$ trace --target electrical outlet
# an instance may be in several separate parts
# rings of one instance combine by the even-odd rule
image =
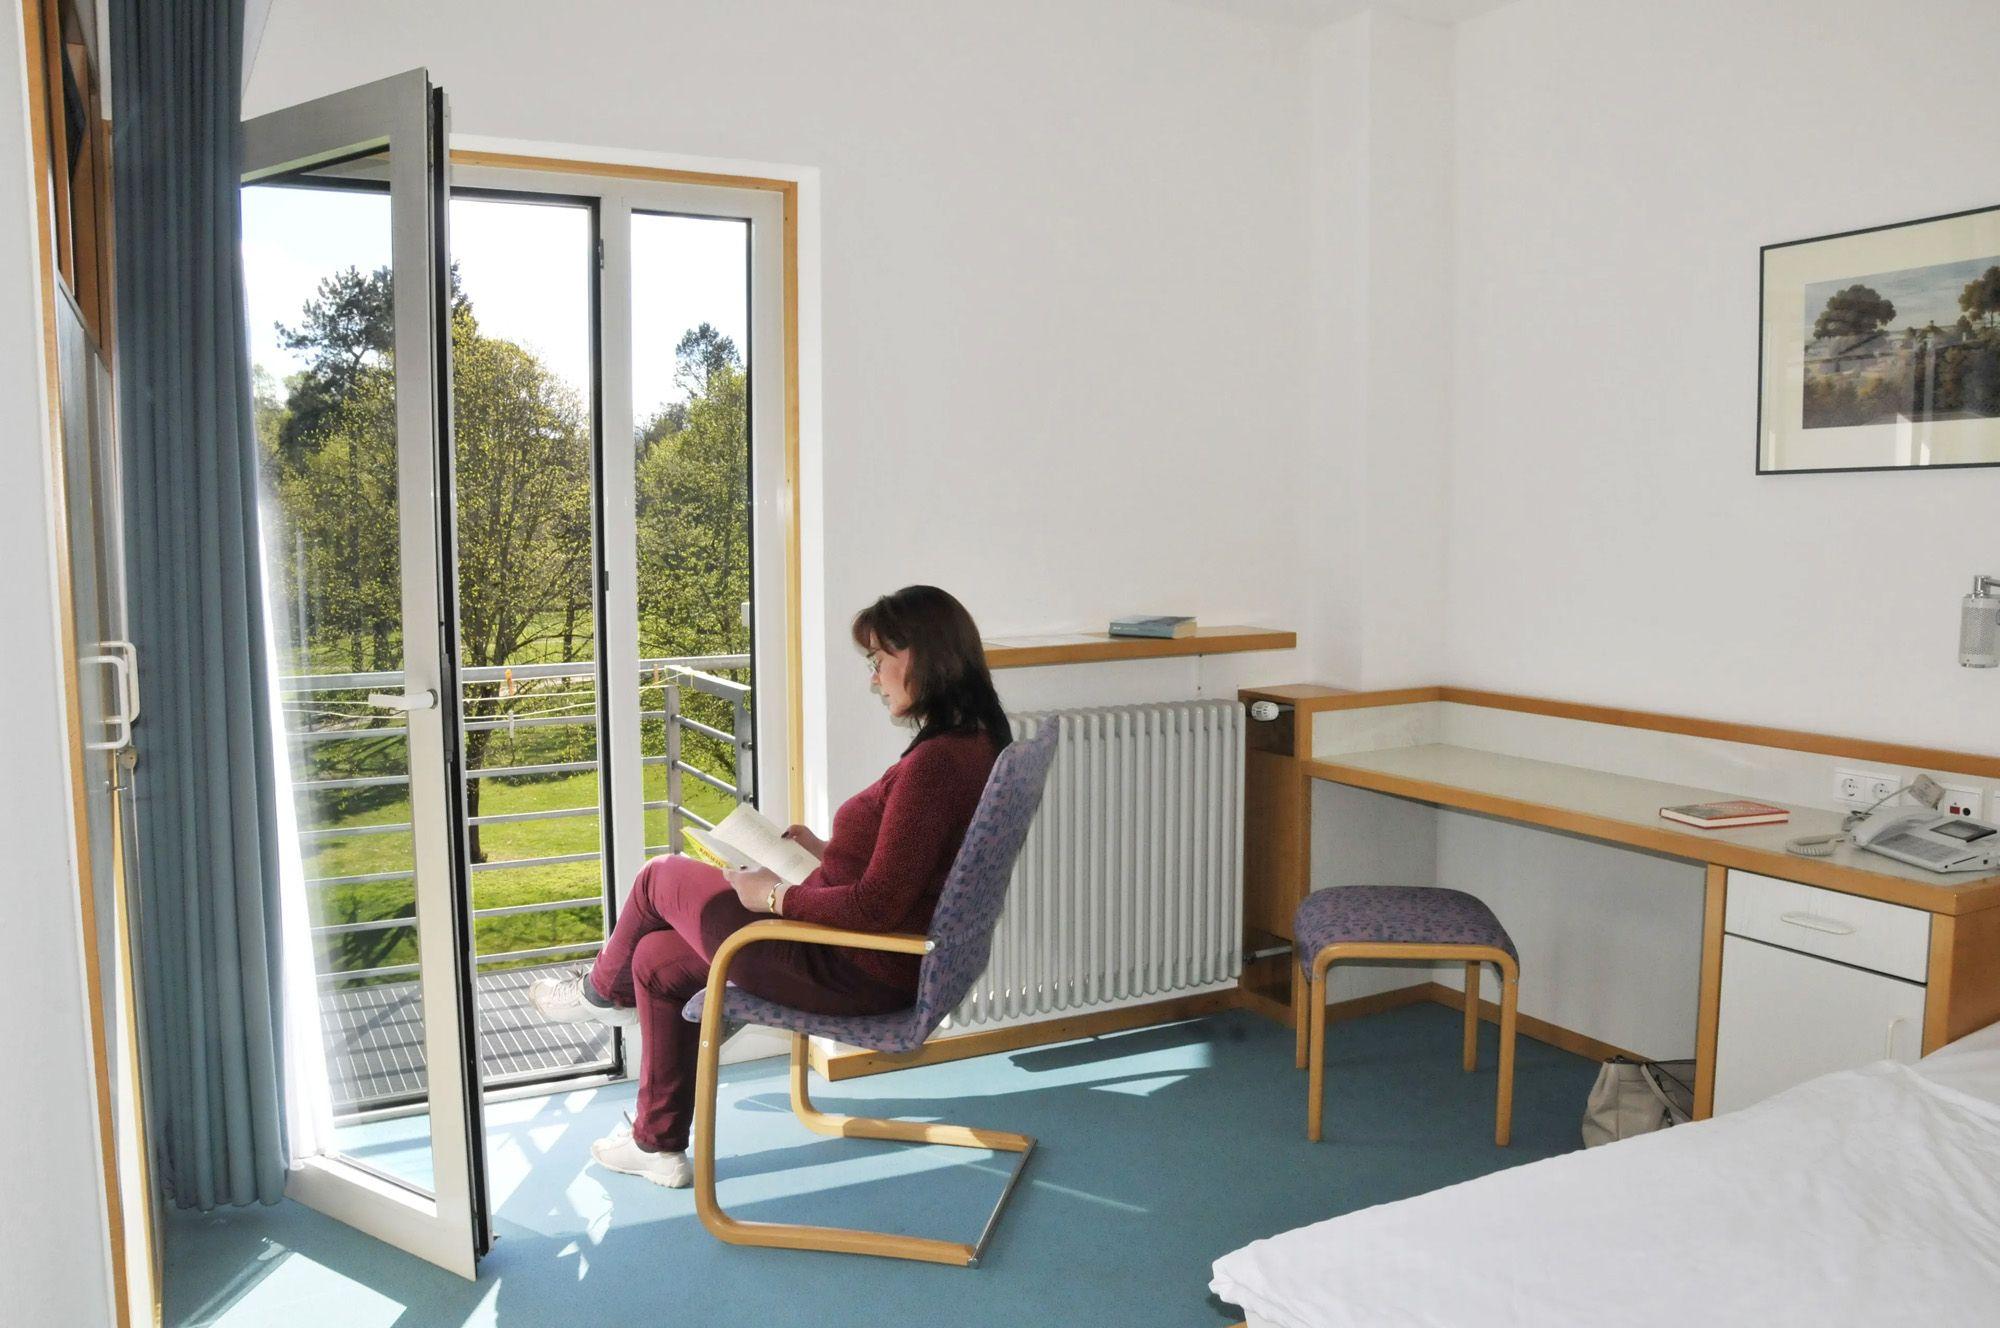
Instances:
[[[1849,805],[1866,807],[1888,796],[1904,786],[1905,781],[1898,776],[1878,771],[1836,768],[1834,774],[1834,792],[1837,802]]]
[[[1967,785],[1944,784],[1944,797],[1936,810],[1948,815],[1976,818],[1980,816],[1983,797],[1980,789]]]

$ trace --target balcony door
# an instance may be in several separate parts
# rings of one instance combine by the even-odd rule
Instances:
[[[448,185],[444,99],[419,70],[246,121],[243,250],[263,488],[262,526],[283,769],[290,777],[286,942],[289,1124],[298,1161],[288,1193],[309,1205],[466,1277],[488,1244],[472,988],[472,942],[463,782],[451,397],[451,294],[446,251]],[[401,1104],[395,1113],[356,1112],[355,1104],[390,1096]]]

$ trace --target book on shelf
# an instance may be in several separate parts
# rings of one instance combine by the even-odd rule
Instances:
[[[1114,636],[1176,639],[1191,636],[1196,632],[1196,620],[1190,616],[1132,616],[1113,619],[1109,626],[1109,635]]]
[[[1710,829],[1781,823],[1789,820],[1789,813],[1785,808],[1748,800],[1730,800],[1660,808],[1659,814],[1664,818],[1700,828]]]
[[[711,830],[688,828],[683,833],[695,856],[722,867],[735,868],[764,867],[789,885],[801,884],[820,864],[820,860],[802,845],[783,837],[781,828],[747,804],[740,805]]]

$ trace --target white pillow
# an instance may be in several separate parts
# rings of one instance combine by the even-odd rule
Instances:
[[[1917,1062],[1914,1069],[1930,1081],[2000,1106],[2000,1023],[1995,1023],[1946,1045]]]

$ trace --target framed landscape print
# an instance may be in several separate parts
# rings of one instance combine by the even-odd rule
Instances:
[[[1906,469],[2000,464],[2000,206],[1906,223],[1763,247],[1757,473]]]

